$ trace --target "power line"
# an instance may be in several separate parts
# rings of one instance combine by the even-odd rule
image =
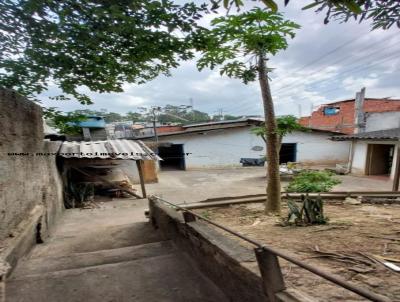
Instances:
[[[395,59],[399,57],[399,51],[397,50],[392,52],[386,56],[382,56],[382,60],[375,61],[374,63],[364,66],[358,66],[354,68],[349,69],[339,73],[335,76],[334,80],[342,79],[344,75],[346,75],[351,72],[352,73],[359,73],[360,71],[367,70],[379,64]],[[312,82],[308,84],[300,83],[298,85],[291,87],[292,89],[280,95],[277,95],[273,98],[279,98],[291,96],[293,92],[293,88],[299,87],[303,85],[314,85],[317,83],[321,83],[333,80],[329,77],[328,79]],[[245,104],[247,105],[242,105],[231,108],[231,110],[237,110],[247,108],[255,105],[251,104]],[[339,89],[337,87],[329,89],[327,92]],[[400,43],[400,41],[387,48],[385,49],[391,48],[391,47]],[[326,91],[318,91],[318,93],[323,93]],[[371,59],[370,55],[368,59]],[[277,92],[273,92],[274,95]],[[290,101],[284,103],[290,103]],[[359,61],[361,60],[356,60]]]
[[[312,75],[316,74],[321,71],[332,65],[334,65],[338,63],[343,62],[349,59],[352,59],[352,57],[346,56],[338,59],[333,62],[328,64],[321,68],[311,72],[301,76],[304,77],[308,77]],[[373,55],[380,52],[381,48],[377,50],[360,57],[356,61],[352,61],[351,66],[355,62],[361,61],[366,58],[371,58],[369,57]],[[275,92],[276,93],[284,89],[290,88],[294,86],[291,84],[298,84],[298,81],[294,81],[290,83],[276,89]],[[378,42],[380,43],[384,42],[389,39],[393,37],[395,35],[391,35],[380,41]],[[397,41],[397,42],[393,44],[390,46],[384,48],[384,50],[386,50],[400,43],[400,41]],[[304,82],[304,79],[303,81],[300,82]],[[296,86],[298,85],[293,85]]]
[[[358,37],[359,38],[349,40],[330,51],[317,58],[312,61],[293,71],[293,73],[296,73],[318,62],[324,58],[325,58],[341,49],[349,45],[354,43],[370,33],[369,31],[362,35]],[[279,79],[279,78],[280,77],[276,78]]]

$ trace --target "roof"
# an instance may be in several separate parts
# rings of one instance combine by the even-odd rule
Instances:
[[[400,128],[392,128],[394,129],[389,129],[360,133],[348,135],[333,136],[331,139],[336,141],[355,140],[399,140],[400,138]]]
[[[75,141],[69,142],[63,142],[59,150],[58,155],[67,158],[73,158],[110,159],[119,159],[142,160],[155,160],[159,159],[158,156],[141,141],[135,141],[122,139],[120,140],[88,141],[83,141],[79,142]]]
[[[364,98],[365,101],[400,101],[400,99],[392,99],[389,97],[385,97],[387,98]],[[347,102],[354,102],[355,100],[355,98],[350,98],[352,99],[347,99],[339,101],[335,101],[327,103],[322,104],[319,106],[332,105]]]
[[[170,136],[181,135],[218,130],[243,127],[247,127],[253,125],[257,125],[263,122],[253,119],[240,119],[238,120],[222,121],[216,122],[212,122],[195,124],[183,126],[184,130],[180,131],[173,132],[157,133],[158,137]],[[152,138],[155,136],[152,134],[150,135],[142,136],[137,139],[143,139]]]
[[[225,129],[229,129],[243,127],[248,127],[254,125],[258,126],[264,123],[264,118],[246,118],[242,119],[226,121],[212,122],[195,124],[183,126],[184,130],[175,132],[157,133],[157,137],[164,137],[182,135],[213,131],[218,130]],[[312,128],[307,128],[313,132],[319,132],[333,134],[337,134],[337,132],[327,130]],[[142,136],[136,139],[143,139],[154,138],[154,134],[149,134],[151,135]]]

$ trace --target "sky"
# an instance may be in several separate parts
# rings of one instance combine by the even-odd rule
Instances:
[[[307,116],[321,104],[351,98],[363,87],[366,87],[366,97],[383,97],[400,98],[400,29],[394,26],[389,30],[371,30],[368,22],[359,23],[354,21],[343,23],[332,21],[328,25],[323,24],[324,13],[317,14],[312,10],[300,10],[311,0],[291,0],[287,8],[283,7],[283,1],[277,0],[285,17],[301,25],[301,29],[297,30],[295,39],[289,41],[289,47],[270,59],[268,63],[273,70],[270,74],[272,91],[277,115],[292,114],[298,116]],[[193,105],[194,109],[206,112],[212,115],[220,113],[240,116],[245,115],[262,115],[262,104],[260,90],[257,81],[245,86],[241,81],[222,76],[217,71],[205,70],[201,72],[197,70],[195,61],[181,62],[181,66],[172,71],[172,77],[161,76],[143,85],[125,84],[123,93],[110,93],[104,94],[88,93],[95,104],[83,106],[76,101],[51,101],[46,97],[57,94],[57,89],[53,86],[40,97],[45,107],[57,107],[63,111],[71,111],[77,109],[90,109],[95,110],[106,109],[111,112],[125,113],[129,111],[137,112],[139,107],[162,106],[168,105]],[[207,24],[214,15],[205,17],[203,24]],[[254,5],[254,1],[248,1],[250,5]]]

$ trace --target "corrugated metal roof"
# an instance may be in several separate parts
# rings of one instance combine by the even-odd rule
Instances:
[[[120,139],[120,140],[89,141],[83,141],[79,142],[75,141],[69,142],[63,142],[59,150],[58,156],[59,155],[66,158],[84,158],[117,159],[146,160],[157,160],[160,158],[141,141],[137,141]]]
[[[395,129],[390,129],[375,131],[361,133],[349,135],[334,136],[333,135],[332,140],[338,141],[351,140],[399,140],[400,138],[400,128],[393,128]]]

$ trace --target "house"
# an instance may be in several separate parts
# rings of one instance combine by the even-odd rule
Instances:
[[[321,105],[316,111],[312,112],[311,116],[300,118],[299,123],[304,126],[309,128],[325,130],[347,134],[354,134],[357,127],[356,118],[356,99],[348,99],[340,101]],[[364,98],[360,108],[363,113],[363,121],[360,122],[366,124],[368,119],[375,120],[378,116],[382,118],[382,112],[391,119],[391,127],[396,122],[400,116],[400,99],[376,98]],[[381,129],[371,128],[364,130],[368,131],[379,130]],[[394,127],[399,127],[398,123]],[[371,122],[368,124],[372,125],[374,123]]]
[[[201,168],[217,168],[241,166],[241,159],[259,159],[264,158],[266,153],[264,141],[251,132],[252,128],[260,125],[264,122],[259,119],[244,119],[203,123],[182,126],[182,130],[158,134],[159,147],[158,154],[163,160],[159,163],[162,169],[179,169],[183,170]],[[331,164],[347,162],[350,143],[346,141],[339,143],[329,140],[336,133],[311,128],[309,132],[294,132],[284,137],[280,155],[281,163],[292,162],[299,162],[307,164]],[[155,136],[140,137],[142,141],[155,141]]]
[[[398,148],[400,145],[400,129],[398,126],[397,128],[373,131],[349,135],[333,136],[332,140],[339,142],[348,141],[352,143],[349,161],[349,172],[360,175],[374,175],[389,176],[392,180],[394,177]]]
[[[78,137],[79,136],[69,136],[66,138],[70,141],[75,140],[82,140],[82,139],[86,141],[95,140],[103,140],[107,139],[106,124],[104,118],[99,116],[87,116],[86,120],[70,123],[73,125],[75,125],[81,128],[82,128],[82,136]]]

